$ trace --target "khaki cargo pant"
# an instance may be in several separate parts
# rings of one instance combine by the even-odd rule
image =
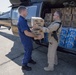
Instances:
[[[52,42],[54,43],[49,43],[48,52],[47,57],[48,55],[48,65],[50,68],[54,68],[55,67],[53,66],[58,64],[57,51],[58,44],[57,41]]]

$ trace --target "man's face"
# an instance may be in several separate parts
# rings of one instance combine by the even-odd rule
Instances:
[[[53,20],[57,20],[59,16],[57,12],[55,12],[53,16]]]
[[[26,17],[27,15],[27,10],[26,9],[22,11],[23,16]]]

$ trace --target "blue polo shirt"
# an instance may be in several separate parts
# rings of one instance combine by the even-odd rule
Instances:
[[[24,34],[25,29],[26,30],[30,32],[31,32],[29,27],[28,26],[27,21],[24,17],[20,16],[18,21],[18,25],[19,35],[21,39],[21,43],[22,42],[24,46],[28,47],[32,46],[32,38],[27,36],[27,35]]]

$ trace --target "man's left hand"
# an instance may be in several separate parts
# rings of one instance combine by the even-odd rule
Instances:
[[[31,28],[36,29],[40,26],[34,25],[32,25],[34,26]]]

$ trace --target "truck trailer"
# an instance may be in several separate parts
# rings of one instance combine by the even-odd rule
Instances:
[[[71,53],[76,54],[76,1],[74,0],[10,0],[11,4],[12,4],[11,7],[12,7],[11,12],[11,27],[14,35],[18,36],[18,29],[17,24],[19,15],[18,12],[18,7],[21,6],[25,6],[27,8],[28,14],[26,18],[29,26],[30,28],[31,21],[31,17],[40,17],[44,19],[45,21],[45,25],[44,25],[45,27],[49,26],[52,21],[52,18],[53,14],[56,10],[60,10],[62,13],[63,14],[62,19],[62,31],[60,35],[61,39],[60,37],[60,41],[58,49],[60,51],[68,52]],[[48,33],[44,33],[44,39],[40,40],[34,40],[36,43],[44,46],[48,46]]]

